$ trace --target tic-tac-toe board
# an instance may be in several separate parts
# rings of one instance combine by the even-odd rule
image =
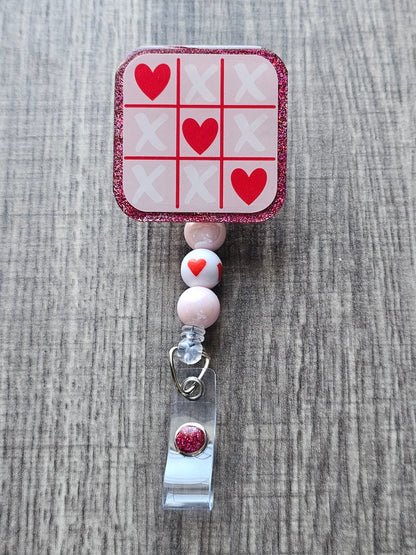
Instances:
[[[116,76],[114,180],[114,192],[119,205],[130,217],[140,220],[177,221],[261,221],[275,214],[283,204],[285,193],[286,167],[286,126],[287,72],[283,63],[274,53],[256,48],[148,47],[133,53],[119,69]]]

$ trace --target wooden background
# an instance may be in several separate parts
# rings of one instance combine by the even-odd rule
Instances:
[[[0,420],[1,483],[0,552],[6,554],[86,553],[195,554],[407,554],[416,553],[415,218],[414,6],[410,0],[210,1],[11,0],[2,4],[0,106],[2,145],[0,156],[1,217]],[[138,224],[121,213],[112,196],[113,79],[116,66],[139,44],[260,44],[279,53],[289,70],[288,195],[283,211],[264,225],[229,225],[227,242],[219,253],[226,269],[221,287],[222,315],[205,342],[217,370],[220,395],[214,509],[210,515],[162,512],[161,487],[166,451],[168,404],[172,388],[165,355],[178,338],[180,326],[174,304],[183,288],[178,266],[187,249],[180,224]]]

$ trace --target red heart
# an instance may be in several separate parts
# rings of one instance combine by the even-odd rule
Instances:
[[[192,259],[188,261],[188,266],[193,274],[197,277],[198,275],[206,265],[206,261],[203,259]]]
[[[188,118],[183,123],[182,128],[184,136],[189,145],[199,154],[201,154],[213,143],[218,131],[218,124],[216,120],[212,118],[206,119],[200,126],[194,118]]]
[[[222,277],[223,271],[223,267],[222,263],[218,263],[217,265],[218,271],[218,278],[220,282]]]
[[[159,96],[168,84],[170,77],[170,69],[168,65],[164,64],[159,65],[152,71],[147,64],[139,64],[135,69],[135,76],[136,82],[140,89],[152,100]]]
[[[267,172],[262,168],[257,168],[249,176],[242,168],[238,168],[232,171],[231,178],[232,186],[239,197],[248,205],[249,205],[257,199],[262,192],[266,184],[267,178]]]

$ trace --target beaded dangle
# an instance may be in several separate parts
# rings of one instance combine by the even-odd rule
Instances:
[[[258,47],[149,46],[132,53],[117,71],[115,86],[114,167],[114,194],[121,209],[133,219],[148,222],[186,222],[184,236],[191,250],[181,263],[181,276],[187,287],[177,302],[177,313],[183,325],[177,343],[169,351],[169,365],[175,388],[171,404],[168,452],[163,483],[163,506],[167,509],[211,509],[213,505],[213,489],[212,485],[216,415],[216,377],[203,346],[206,330],[218,319],[221,304],[212,289],[221,281],[223,265],[216,253],[223,243],[226,235],[225,222],[261,222],[273,216],[282,207],[285,195],[286,165],[287,70],[277,54]]]
[[[209,368],[209,358],[202,345],[206,329],[216,322],[220,311],[220,303],[217,296],[211,289],[221,281],[223,267],[220,258],[213,252],[220,248],[225,239],[226,234],[225,223],[186,223],[184,233],[187,243],[193,250],[184,257],[181,266],[181,275],[185,284],[189,286],[179,298],[177,306],[178,315],[183,324],[180,342],[170,350],[169,359],[173,379],[180,396],[176,395],[172,403],[169,448],[163,484],[163,507],[168,508],[191,508],[211,509],[213,501],[212,480],[215,437],[216,404],[215,397],[215,372]],[[206,361],[196,376],[194,365],[200,362],[203,357]],[[199,461],[192,460],[191,457],[198,457]]]

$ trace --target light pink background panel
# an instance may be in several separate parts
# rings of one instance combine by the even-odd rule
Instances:
[[[258,55],[146,53],[134,58],[126,67],[124,77],[123,189],[130,204],[145,213],[160,212],[254,213],[266,209],[274,200],[277,188],[278,92],[278,81],[275,69],[269,61]],[[260,187],[254,178],[260,169],[265,173]],[[236,169],[242,183],[236,187],[232,175]],[[253,183],[256,187],[247,195],[247,190]]]

